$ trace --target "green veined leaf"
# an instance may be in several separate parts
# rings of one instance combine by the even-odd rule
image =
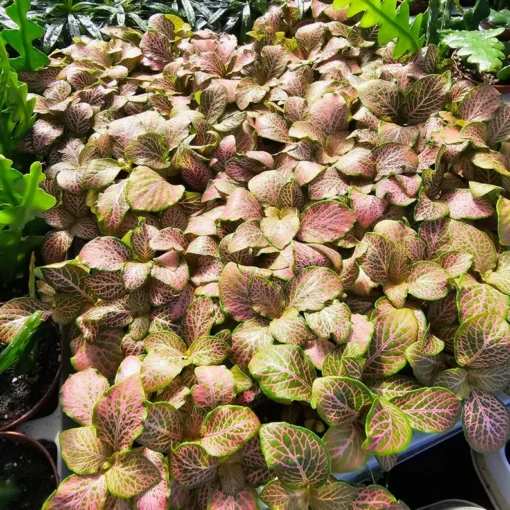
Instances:
[[[510,434],[510,415],[508,410],[504,404],[494,396],[482,391],[474,389],[466,400],[464,404],[462,415],[464,431],[467,440],[473,449],[482,453],[495,452],[503,448]]]
[[[331,426],[341,426],[356,420],[364,408],[372,404],[373,398],[370,392],[362,382],[352,379],[340,377],[319,377],[313,383],[313,394],[311,403],[313,407],[317,409],[322,419]]]
[[[368,455],[362,448],[362,444],[366,438],[364,431],[360,425],[355,423],[350,423],[340,427],[329,427],[323,438],[331,457],[331,468],[333,473],[341,473],[355,471],[362,468],[366,463],[368,459]]]
[[[315,370],[311,361],[299,346],[293,345],[278,345],[264,348],[256,352],[249,364],[250,373],[258,382],[262,390],[271,398],[278,401],[289,402],[293,400],[310,401],[312,397],[312,383],[316,376]]]
[[[407,417],[397,406],[381,398],[375,400],[367,416],[365,428],[367,438],[363,444],[363,448],[366,452],[381,455],[390,455],[400,453],[407,447],[411,440],[412,430]]]
[[[392,401],[407,417],[412,428],[427,433],[438,433],[447,431],[454,426],[460,416],[461,406],[460,401],[456,398],[454,394],[447,390],[435,387],[436,388],[424,388],[412,391],[400,397],[396,397]]]
[[[465,321],[459,328],[455,336],[455,356],[457,361],[461,366],[465,366],[473,368],[483,368],[493,366],[507,361],[510,357],[510,326],[504,318],[498,315],[483,313],[472,317]]]
[[[217,407],[206,416],[202,428],[202,436],[200,443],[207,453],[216,457],[232,454],[240,448],[259,431],[260,423],[258,419],[252,410],[246,407],[229,405]]]
[[[282,483],[287,487],[297,489],[308,485],[317,486],[323,485],[330,475],[331,461],[325,443],[313,433],[305,428],[291,425],[283,422],[262,425],[260,431],[261,447],[268,467],[274,471]]]

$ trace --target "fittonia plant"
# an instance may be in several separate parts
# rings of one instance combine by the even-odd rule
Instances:
[[[510,417],[499,392],[509,390],[510,372],[510,227],[510,165],[505,144],[510,137],[510,109],[491,86],[454,80],[432,45],[395,61],[393,46],[377,47],[375,30],[366,29],[323,6],[313,7],[320,18],[300,20],[297,6],[272,7],[254,26],[252,44],[240,46],[232,36],[192,31],[176,17],[155,15],[146,34],[120,28],[109,31],[110,42],[81,40],[53,55],[49,68],[24,75],[38,94],[36,108],[41,116],[21,146],[46,155],[46,190],[59,201],[45,216],[53,228],[43,248],[46,264],[37,269],[41,302],[21,299],[0,308],[0,328],[11,335],[36,306],[70,329],[75,374],[63,390],[64,409],[83,426],[62,434],[64,457],[76,474],[62,484],[47,506],[59,508],[123,508],[132,503],[142,509],[168,500],[171,509],[252,509],[260,498],[272,509],[405,509],[383,487],[353,487],[330,476],[362,468],[371,454],[388,470],[408,446],[413,432],[442,433],[461,420],[470,445],[480,451],[498,451],[510,437]],[[107,431],[117,418],[126,439],[121,443]],[[132,398],[125,411],[111,402]],[[86,436],[84,448],[74,445]]]

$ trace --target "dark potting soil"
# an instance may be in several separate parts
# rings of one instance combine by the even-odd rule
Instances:
[[[61,347],[59,333],[56,326],[52,325],[40,329],[38,333],[40,335],[37,361],[35,367],[29,375],[16,375],[14,366],[10,368],[0,375],[0,428],[8,425],[32,409],[46,394],[54,380],[59,368],[61,355]]]
[[[40,452],[22,442],[10,439],[0,438],[0,484],[8,480],[15,490],[15,496],[2,503],[0,494],[0,509],[5,510],[40,510],[45,500],[56,489],[56,481],[51,467],[46,457]]]

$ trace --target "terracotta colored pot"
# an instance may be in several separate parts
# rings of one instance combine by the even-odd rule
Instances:
[[[480,29],[487,30],[491,29],[502,28],[495,25],[494,25],[487,20],[485,20],[480,23]],[[504,32],[500,34],[497,38],[502,41],[506,41],[510,40],[510,28],[505,28]]]
[[[57,487],[59,483],[59,477],[56,466],[49,452],[43,447],[41,443],[21,433],[13,431],[5,431],[0,433],[0,439],[5,439],[9,441],[16,442],[20,442],[25,444],[36,450],[45,457],[49,464],[52,472],[55,478],[56,486]]]
[[[51,327],[55,329],[55,334],[58,335],[60,346],[60,362],[59,367],[53,381],[44,396],[40,399],[38,403],[27,412],[12,422],[0,428],[0,434],[7,430],[13,429],[28,420],[39,412],[47,404],[58,389],[60,385],[60,376],[62,371],[64,355],[63,354],[63,337],[60,328],[52,322]]]

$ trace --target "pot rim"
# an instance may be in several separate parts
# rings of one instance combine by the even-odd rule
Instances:
[[[47,391],[35,405],[24,414],[12,422],[6,425],[0,427],[0,433],[11,430],[25,422],[38,412],[49,400],[60,383],[60,377],[62,372],[64,360],[63,351],[64,347],[63,342],[63,336],[60,327],[50,319],[49,321],[58,335],[60,346],[60,358],[59,367],[53,381]]]
[[[60,481],[57,469],[54,461],[50,454],[43,445],[36,440],[30,437],[25,434],[15,431],[0,431],[0,439],[4,438],[10,441],[15,440],[23,443],[35,449],[43,455],[46,459],[50,465],[53,474],[55,478],[55,488],[58,487]]]

